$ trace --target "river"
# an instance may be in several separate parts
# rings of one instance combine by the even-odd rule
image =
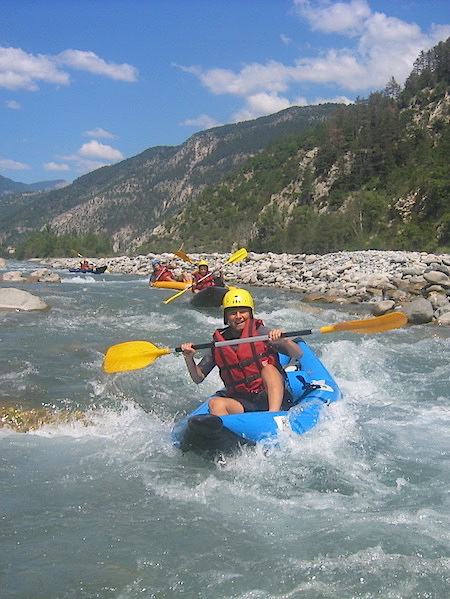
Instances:
[[[0,598],[8,599],[278,599],[415,598],[442,599],[450,594],[450,481],[449,330],[432,325],[410,326],[378,334],[312,334],[307,340],[341,386],[345,399],[330,406],[317,427],[304,436],[287,436],[276,450],[248,449],[222,463],[179,452],[169,436],[173,424],[221,385],[215,372],[201,385],[192,384],[180,355],[164,355],[142,370],[110,375],[102,371],[103,354],[109,346],[124,341],[147,340],[161,347],[175,347],[186,341],[205,342],[221,321],[220,309],[201,310],[190,307],[187,294],[166,305],[162,303],[172,292],[148,288],[147,277],[115,274],[79,275],[61,271],[62,284],[34,283],[20,287],[44,298],[52,310],[32,313],[0,312],[0,404],[27,410],[46,408],[73,416],[25,433],[0,427],[1,478]],[[254,287],[256,314],[268,325],[290,330],[310,329],[361,316],[330,306],[303,305],[297,293]],[[8,263],[8,270],[36,270],[31,263]]]

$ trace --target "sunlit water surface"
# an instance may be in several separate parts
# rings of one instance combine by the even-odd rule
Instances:
[[[174,449],[170,437],[171,426],[221,385],[215,372],[199,387],[190,382],[182,357],[170,353],[140,371],[109,375],[102,372],[103,354],[109,346],[123,341],[147,340],[161,347],[175,347],[186,341],[205,342],[221,322],[219,309],[203,311],[189,307],[188,294],[166,305],[162,303],[172,292],[148,288],[147,278],[120,275],[78,276],[61,271],[63,284],[34,284],[22,287],[44,298],[51,306],[50,312],[30,313],[0,312],[0,367],[1,405],[28,409],[48,407],[57,411],[82,414],[82,420],[56,423],[25,434],[0,427],[1,484],[0,597],[10,599],[170,599],[178,597],[209,599],[436,598],[450,597],[449,398],[449,331],[432,325],[409,327],[375,335],[339,334],[309,336],[308,341],[341,386],[345,399],[329,407],[319,425],[305,436],[284,437],[276,450],[250,449],[219,464]],[[318,327],[363,315],[303,304],[297,294],[259,287],[253,291],[259,316],[269,325],[291,330]],[[9,264],[8,269],[36,269],[32,264]]]

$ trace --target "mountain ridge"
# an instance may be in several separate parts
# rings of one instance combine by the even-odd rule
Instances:
[[[150,148],[135,156],[110,166],[106,166],[84,175],[65,188],[37,196],[31,201],[24,202],[22,197],[17,198],[16,210],[9,210],[9,226],[0,227],[0,241],[11,244],[19,241],[29,232],[49,226],[59,235],[75,231],[80,235],[89,231],[99,234],[108,234],[112,239],[115,252],[137,247],[157,227],[183,204],[195,198],[207,185],[217,183],[249,158],[260,152],[272,142],[296,132],[301,132],[323,121],[335,108],[337,104],[325,104],[320,106],[292,107],[274,115],[269,115],[250,121],[216,127],[196,133],[179,146],[157,146]]]
[[[57,189],[69,185],[69,183],[63,179],[49,180],[40,181],[33,183],[26,183],[18,182],[0,175],[0,195],[12,194],[42,191],[49,191],[53,189]]]

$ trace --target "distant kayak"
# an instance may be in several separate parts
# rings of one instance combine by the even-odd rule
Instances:
[[[69,272],[73,273],[84,274],[104,274],[107,269],[107,265],[103,265],[105,266],[96,267],[91,269],[83,269],[79,268],[73,269],[69,269]]]
[[[199,291],[191,296],[190,301],[191,305],[198,307],[221,307],[223,297],[229,289],[228,287],[215,286],[211,286],[206,288]]]
[[[183,282],[172,280],[168,281],[157,281],[149,284],[152,287],[167,289],[183,290],[185,289],[193,283],[187,282]]]

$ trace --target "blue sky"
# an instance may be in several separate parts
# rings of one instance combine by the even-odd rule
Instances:
[[[421,50],[426,50],[450,36],[450,0],[35,0],[0,0],[0,175],[26,183],[59,178],[70,181],[91,170],[135,155],[152,146],[180,144],[198,130],[273,113],[290,106],[333,101],[349,102],[383,88],[393,75],[402,84]]]

